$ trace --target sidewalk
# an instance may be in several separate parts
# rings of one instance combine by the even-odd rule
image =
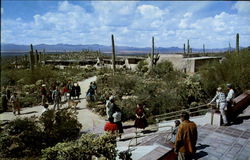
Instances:
[[[82,125],[82,131],[84,132],[99,133],[103,133],[103,129],[105,124],[105,119],[100,116],[94,113],[86,107],[87,105],[86,99],[84,99],[87,91],[89,87],[90,82],[95,81],[97,77],[95,76],[94,76],[79,82],[79,84],[81,88],[81,93],[80,98],[81,102],[77,105],[77,114],[78,120]],[[0,122],[1,120],[4,124],[5,123],[18,117],[25,117],[38,116],[38,117],[42,114],[43,108],[43,106],[35,106],[27,108],[22,108],[21,111],[21,115],[16,115],[16,116],[11,112],[5,112],[0,114]],[[53,109],[53,105],[49,105],[49,109]],[[66,104],[65,104],[61,107],[65,107],[68,105]]]

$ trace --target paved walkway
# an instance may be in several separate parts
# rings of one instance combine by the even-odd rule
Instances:
[[[95,81],[96,79],[96,75],[95,77],[91,77],[87,79],[80,82],[79,83],[81,90],[82,95],[80,97],[81,101],[77,106],[77,114],[79,122],[82,124],[82,131],[86,132],[87,131],[91,132],[92,133],[103,133],[103,129],[105,124],[105,119],[100,116],[91,111],[92,110],[87,109],[86,105],[87,105],[86,99],[84,99],[87,91],[89,87],[90,82]],[[43,110],[43,106],[35,106],[27,108],[22,108],[21,111],[21,115],[14,116],[12,112],[5,112],[0,114],[0,121],[6,122],[14,119],[18,117],[24,117],[39,116],[41,115]],[[48,109],[52,109],[54,105],[50,105]]]
[[[218,127],[209,125],[200,126],[198,129],[198,150],[197,148],[198,158],[201,160],[250,160],[250,106],[238,117],[238,121],[234,124],[230,126],[222,126]]]

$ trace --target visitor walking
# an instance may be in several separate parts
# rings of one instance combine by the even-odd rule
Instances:
[[[76,96],[79,101],[81,93],[81,88],[77,82],[76,88],[75,86]]]
[[[121,109],[116,105],[114,105],[114,110],[113,108],[114,112],[112,116],[114,119],[114,123],[117,124],[118,129],[119,133],[119,137],[121,138],[121,134],[124,133],[123,129],[122,120],[122,116]]]
[[[143,104],[137,104],[137,107],[135,113],[136,118],[135,121],[134,125],[136,128],[145,129],[148,125],[145,115],[145,111],[143,106],[141,105]]]
[[[46,102],[47,96],[47,91],[45,87],[47,85],[43,84],[41,90],[41,102],[42,106],[44,106]]]
[[[181,121],[183,122],[179,125],[175,143],[175,151],[178,155],[178,160],[192,160],[194,157],[196,150],[196,146],[198,134],[197,131],[197,127],[195,123],[189,120],[189,114],[186,112],[182,112],[181,117]]]
[[[1,97],[2,99],[2,104],[3,110],[5,113],[8,109],[8,99],[6,93],[7,92],[3,92]]]
[[[88,90],[86,94],[87,100],[89,100],[93,102],[95,101],[95,91],[92,87],[92,85],[90,85]]]
[[[57,106],[58,111],[60,107],[61,97],[60,92],[57,86],[56,88],[52,93],[52,97],[54,104],[54,110],[55,110]]]
[[[226,100],[225,95],[222,91],[222,88],[220,87],[218,87],[217,90],[215,97],[208,103],[209,105],[213,102],[216,101],[218,102],[219,110],[222,116],[223,124],[224,125],[228,125],[228,123],[226,115],[227,106],[226,105]]]
[[[16,115],[16,110],[18,113],[19,116],[20,114],[20,105],[17,95],[17,93],[15,93],[10,97],[10,101],[12,105],[13,114]]]
[[[118,127],[117,124],[114,123],[114,119],[111,117],[107,120],[109,121],[105,124],[104,128],[104,132],[105,131],[113,133],[116,133],[118,131]]]
[[[70,91],[70,100],[71,98],[75,99],[76,95],[76,82],[72,87]]]

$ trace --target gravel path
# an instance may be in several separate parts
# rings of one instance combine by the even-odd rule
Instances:
[[[82,124],[82,131],[86,132],[87,131],[93,133],[101,133],[105,132],[103,130],[105,123],[105,119],[102,117],[94,113],[86,107],[87,104],[86,99],[84,99],[89,86],[90,82],[95,81],[97,77],[95,76],[94,76],[79,82],[79,84],[81,88],[81,93],[82,93],[80,97],[81,102],[77,105],[77,114],[79,122]],[[26,108],[22,108],[21,111],[21,115],[14,116],[12,112],[5,112],[0,114],[0,121],[5,122],[15,119],[17,117],[24,117],[39,116],[41,115],[43,110],[43,106],[33,106],[35,107]],[[54,105],[50,105],[48,109],[52,109]]]

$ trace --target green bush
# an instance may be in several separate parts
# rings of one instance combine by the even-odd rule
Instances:
[[[208,95],[213,96],[215,93],[217,87],[220,86],[224,86],[228,83],[231,83],[238,93],[238,94],[245,91],[245,90],[249,89],[250,83],[250,51],[246,49],[240,51],[240,54],[232,53],[234,54],[227,54],[225,58],[222,59],[221,63],[219,62],[214,62],[210,64],[204,65],[199,71],[199,72],[201,79],[202,85],[204,89]]]
[[[172,63],[169,61],[162,61],[164,62],[157,63],[157,64],[150,73],[154,76],[161,77],[161,78],[167,76],[169,76],[167,75],[174,71]]]
[[[188,109],[193,102],[199,103],[203,103],[204,104],[207,97],[206,98],[206,94],[201,84],[199,79],[197,77],[193,76],[190,76],[183,80],[184,81],[179,82],[179,86],[177,89],[177,94],[180,98],[179,102],[178,100],[179,105],[184,107]]]
[[[144,73],[146,73],[148,70],[148,62],[144,60],[143,60],[141,61],[137,64],[136,70],[139,72]]]
[[[4,130],[0,135],[0,153],[1,157],[14,157],[12,158],[18,157],[22,157],[38,155],[40,154],[41,149],[45,147],[43,134],[42,131],[36,122],[34,118],[27,118],[19,119],[19,118],[10,122]]]
[[[50,110],[42,114],[41,118],[40,116],[40,121],[44,127],[44,135],[46,138],[46,142],[48,145],[49,146],[54,145],[59,142],[70,140],[73,140],[79,137],[80,131],[80,130],[82,126],[77,119],[77,117],[73,112],[66,109],[63,109],[59,111]]]
[[[62,160],[66,159],[83,160],[90,160],[94,157],[98,157],[98,158],[102,157],[104,159],[110,160],[114,160],[116,157],[117,152],[116,149],[116,145],[115,136],[110,134],[105,134],[101,136],[98,137],[97,135],[89,134],[85,134],[79,139],[75,141],[68,142],[62,143],[58,143],[56,146],[48,148],[42,151],[42,159],[45,160]]]
[[[39,156],[41,154],[41,150],[49,146],[53,146],[59,142],[74,140],[78,138],[80,134],[81,124],[77,120],[77,116],[70,111],[66,110],[55,111],[51,110],[43,113],[38,122],[36,117],[17,119],[14,120],[9,123],[0,134],[0,152],[1,158],[5,158],[9,157],[16,158]]]

